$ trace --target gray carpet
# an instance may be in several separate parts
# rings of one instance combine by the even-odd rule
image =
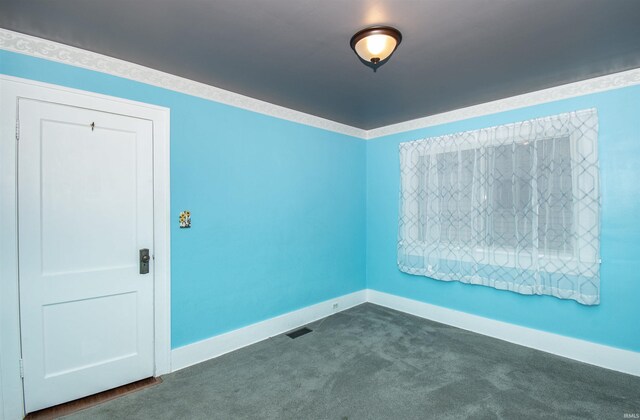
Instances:
[[[309,325],[313,332],[294,339],[282,335],[163,377],[164,383],[71,415],[69,419],[426,419],[623,419],[626,415],[640,413],[640,378],[584,364],[415,317],[371,304],[364,304]]]

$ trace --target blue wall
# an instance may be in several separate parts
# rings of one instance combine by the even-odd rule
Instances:
[[[367,142],[367,280],[369,288],[494,319],[631,350],[640,351],[640,225],[638,218],[640,211],[640,85],[466,120],[379,138]],[[602,213],[601,234],[601,302],[599,306],[587,307],[572,301],[546,296],[525,296],[505,291],[454,282],[444,282],[399,272],[396,263],[399,173],[398,146],[400,142],[513,122],[591,107],[598,108],[600,128],[599,144],[601,176]]]
[[[640,177],[640,87],[630,87],[408,132],[364,142],[354,138],[258,114],[187,95],[99,73],[0,50],[0,73],[161,105],[171,109],[171,180],[172,252],[172,344],[175,348],[365,287],[516,324],[640,352],[640,280],[640,224],[634,219],[640,212],[638,181]],[[399,170],[398,142],[518,121],[595,106],[599,111],[602,209],[602,239],[601,306],[588,307],[546,296],[524,296],[479,286],[442,282],[399,272],[396,263]],[[192,210],[193,229],[177,229],[178,212],[185,209]]]
[[[178,347],[316,303],[365,288],[365,142],[359,139],[279,119],[116,77],[0,50],[0,73],[163,106],[171,109],[171,155],[172,279],[172,347]],[[178,229],[178,213],[186,208],[192,212],[192,229]]]

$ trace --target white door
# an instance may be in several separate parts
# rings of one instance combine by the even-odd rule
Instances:
[[[148,274],[140,274],[139,249],[147,248],[153,256],[153,208],[152,123],[148,120],[35,100],[19,99],[18,184],[19,268],[22,353],[24,370],[25,409],[29,412],[75,399],[154,375],[153,260]]]

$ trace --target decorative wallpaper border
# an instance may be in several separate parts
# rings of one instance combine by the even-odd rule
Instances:
[[[35,37],[0,28],[0,49],[45,59],[112,75],[202,98],[286,120],[359,138],[366,139],[366,131],[344,124],[270,103],[212,86],[115,58]]]
[[[0,49],[46,59],[92,70],[199,97],[270,116],[363,139],[370,139],[486,115],[593,93],[640,84],[640,69],[635,69],[541,90],[412,120],[368,130],[361,129],[270,103],[153,69],[100,54],[0,28]]]
[[[640,68],[639,68],[567,84],[497,100],[412,120],[386,126],[367,131],[367,139],[375,138],[448,123],[481,116],[488,115],[559,100],[640,84]]]

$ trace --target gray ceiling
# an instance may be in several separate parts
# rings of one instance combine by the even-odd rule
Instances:
[[[369,129],[548,87],[633,68],[640,67],[640,0],[341,0],[21,0],[0,0],[0,27],[44,38],[133,62],[273,103],[364,129]],[[403,41],[391,60],[375,73],[360,62],[349,47],[350,37],[359,29],[375,23],[396,26],[403,34]]]

